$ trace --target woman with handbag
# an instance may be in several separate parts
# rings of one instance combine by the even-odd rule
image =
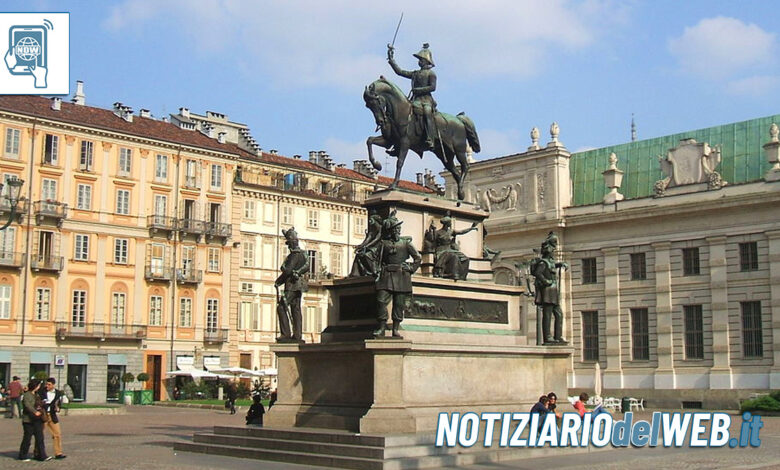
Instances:
[[[43,431],[43,420],[49,418],[46,412],[42,401],[38,393],[40,386],[40,381],[36,379],[32,379],[28,384],[27,389],[22,398],[23,412],[22,423],[24,432],[22,442],[20,448],[18,459],[24,461],[31,461],[28,453],[32,437],[35,436],[35,451],[36,459],[40,461],[47,461],[53,458],[46,455]]]

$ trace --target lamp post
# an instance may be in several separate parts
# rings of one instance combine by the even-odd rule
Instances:
[[[8,219],[0,229],[2,231],[8,228],[17,214],[17,208],[20,197],[21,189],[24,181],[14,176],[5,181],[8,186],[8,193],[5,197],[7,198],[10,208],[10,214],[8,215]],[[1,194],[5,185],[0,182],[0,192]]]

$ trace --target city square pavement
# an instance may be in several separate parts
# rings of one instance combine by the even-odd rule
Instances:
[[[209,430],[212,425],[243,425],[243,414],[230,415],[224,411],[147,406],[143,407],[130,407],[126,415],[88,416],[66,416],[62,418],[63,444],[67,459],[47,462],[22,462],[15,460],[22,434],[20,420],[0,418],[0,469],[48,467],[73,470],[141,468],[145,470],[226,468],[232,470],[255,469],[282,470],[299,470],[305,468],[323,468],[189,453],[173,453],[173,442],[189,440],[194,432]],[[681,469],[726,468],[780,468],[780,417],[764,418],[764,426],[760,433],[761,441],[760,448],[730,449],[667,449],[655,448],[610,450],[450,468],[474,470],[534,469],[544,468],[613,469],[623,468],[642,469],[668,468]],[[732,436],[738,431],[740,418],[733,416]],[[52,452],[51,438],[47,435],[47,452]],[[650,413],[642,413],[634,419],[648,419]]]

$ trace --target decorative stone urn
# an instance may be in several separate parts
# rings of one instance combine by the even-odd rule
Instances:
[[[618,159],[614,152],[609,155],[609,168],[602,173],[606,185],[611,191],[605,195],[603,200],[604,204],[613,204],[624,199],[624,195],[620,194],[618,191],[621,185],[624,172],[617,168],[617,163]]]

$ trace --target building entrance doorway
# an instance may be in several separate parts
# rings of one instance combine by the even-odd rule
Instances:
[[[149,374],[153,392],[153,401],[161,401],[162,371],[162,355],[148,355],[146,359],[146,372]]]

